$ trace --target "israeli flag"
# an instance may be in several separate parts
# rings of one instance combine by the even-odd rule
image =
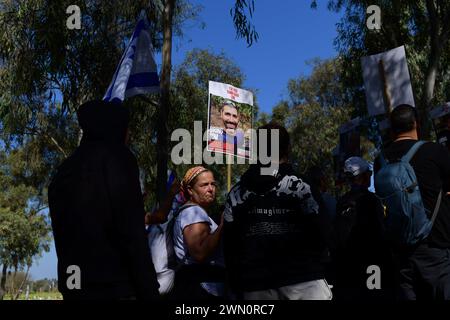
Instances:
[[[154,60],[150,34],[147,21],[144,15],[142,15],[135,29],[130,42],[127,47],[116,70],[112,81],[103,99],[106,101],[114,101],[120,100],[121,102],[125,99],[139,94],[158,93],[160,90],[156,64]]]

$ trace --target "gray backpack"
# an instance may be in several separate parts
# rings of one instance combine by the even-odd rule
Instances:
[[[149,245],[151,256],[160,286],[159,291],[161,295],[166,295],[172,291],[174,284],[175,272],[179,266],[174,249],[173,234],[175,221],[179,214],[186,208],[193,206],[193,204],[185,204],[179,208],[174,212],[169,214],[168,219],[165,223],[150,226],[148,237]]]

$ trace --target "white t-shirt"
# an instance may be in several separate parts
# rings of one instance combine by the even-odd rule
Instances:
[[[210,228],[210,234],[214,233],[218,227],[218,226],[209,216],[204,209],[196,205],[187,208],[180,212],[175,221],[173,234],[174,240],[174,248],[176,255],[178,261],[184,264],[192,264],[197,263],[188,253],[188,249],[184,242],[183,229],[188,226],[197,223],[207,223]],[[215,252],[208,258],[208,263],[224,267],[224,259],[221,245],[219,245]]]

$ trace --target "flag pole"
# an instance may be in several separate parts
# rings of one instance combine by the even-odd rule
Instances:
[[[231,162],[232,156],[229,154],[227,154],[227,191],[229,192],[231,188]]]
[[[392,111],[391,98],[385,72],[384,64],[383,60],[380,60],[378,65],[381,78],[383,85],[383,94],[385,105],[386,112],[388,115]]]
[[[388,84],[387,82],[385,69],[384,62],[382,59],[380,59],[378,65],[382,83],[383,85],[383,94],[385,109],[385,117],[388,121],[390,113],[392,112],[391,97]],[[383,142],[383,137],[381,132],[380,130],[381,141]]]

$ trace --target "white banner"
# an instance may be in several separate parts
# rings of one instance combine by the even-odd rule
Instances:
[[[404,46],[403,46],[378,54],[364,57],[361,60],[368,112],[370,116],[386,113],[386,108],[384,98],[384,86],[383,77],[386,81],[388,94],[390,98],[390,105],[392,109],[401,104],[407,104],[415,106],[413,94]],[[382,65],[384,72],[384,78],[380,68],[380,61],[382,61]]]

